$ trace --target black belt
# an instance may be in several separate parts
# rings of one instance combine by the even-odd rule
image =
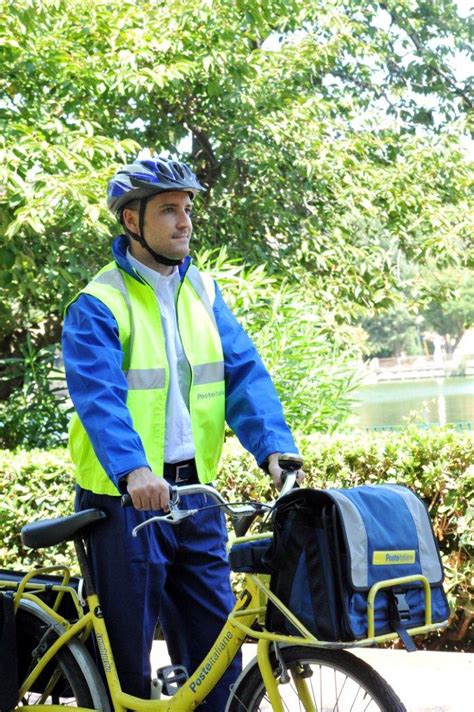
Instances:
[[[195,460],[193,459],[175,463],[165,463],[163,470],[164,477],[168,480],[179,486],[180,485],[195,484],[199,483]]]

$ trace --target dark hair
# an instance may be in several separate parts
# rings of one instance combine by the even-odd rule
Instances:
[[[123,226],[124,224],[123,215],[123,211],[126,209],[130,209],[137,212],[140,210],[141,200],[142,199],[134,199],[125,204],[122,208],[120,215],[120,221]]]

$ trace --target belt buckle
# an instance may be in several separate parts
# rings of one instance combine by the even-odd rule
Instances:
[[[186,482],[189,478],[189,475],[185,477],[181,477],[180,472],[180,470],[186,470],[189,466],[189,464],[185,464],[181,465],[177,465],[176,467],[176,471],[175,482],[178,483]]]

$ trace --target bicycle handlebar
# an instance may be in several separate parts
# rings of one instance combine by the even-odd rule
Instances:
[[[255,504],[239,505],[240,506],[229,505],[220,493],[214,488],[208,485],[198,484],[185,485],[178,487],[170,486],[170,501],[173,502],[176,498],[178,492],[178,502],[180,496],[196,494],[204,494],[209,496],[217,503],[221,505],[226,512],[232,516],[245,516],[255,511]],[[283,487],[279,493],[278,499],[288,493],[294,487],[296,480],[296,474],[293,472],[289,472],[284,479]],[[120,504],[124,507],[132,506],[132,497],[127,493],[122,495]]]
[[[209,485],[199,484],[191,484],[178,487],[170,487],[170,508],[167,514],[154,516],[134,528],[133,535],[136,536],[137,532],[142,528],[153,522],[161,522],[165,523],[176,524],[186,517],[191,516],[198,512],[198,509],[182,510],[178,508],[180,497],[195,494],[205,494],[232,517],[241,520],[246,518],[252,516],[252,521],[258,507],[260,510],[263,506],[258,502],[241,505],[230,505],[218,491]],[[288,472],[285,477],[283,486],[279,494],[278,499],[286,494],[292,489],[296,482],[296,472]],[[122,506],[132,506],[132,500],[129,493],[122,495],[121,502]],[[268,503],[266,507],[271,508],[274,503]],[[251,522],[248,523],[247,529]]]

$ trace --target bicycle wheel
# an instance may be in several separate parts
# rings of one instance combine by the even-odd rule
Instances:
[[[83,644],[73,640],[58,651],[56,655],[27,691],[22,696],[19,702],[20,707],[43,705],[59,705],[71,707],[83,707],[111,712],[106,692],[93,660]],[[18,683],[22,685],[46,650],[58,636],[58,625],[43,611],[29,601],[22,601],[16,616],[17,648],[18,656]]]
[[[284,711],[295,712],[302,710],[316,712],[406,712],[406,709],[388,683],[369,665],[347,651],[317,649],[305,646],[281,646],[280,655],[284,662],[282,667],[273,651],[271,657],[274,677],[278,680],[278,687]],[[232,691],[226,712],[266,712],[272,709],[266,693],[256,659],[244,672]],[[285,667],[288,674],[285,681]]]

